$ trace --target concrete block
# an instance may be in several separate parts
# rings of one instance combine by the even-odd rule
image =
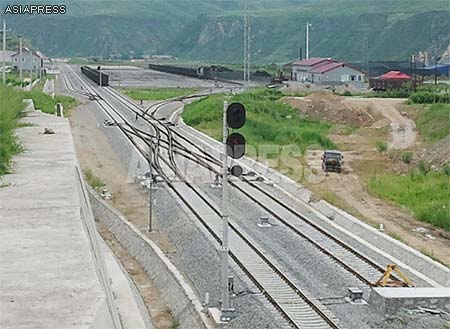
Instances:
[[[370,295],[369,305],[375,309],[378,313],[385,315],[393,315],[403,308],[411,310],[421,308],[419,307],[440,311],[447,311],[450,303],[450,288],[392,288],[374,287]]]

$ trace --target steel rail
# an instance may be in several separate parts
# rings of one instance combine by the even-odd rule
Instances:
[[[326,314],[312,301],[280,270],[255,246],[233,225],[230,225],[231,229],[284,281],[311,309],[314,312],[323,320],[327,323],[327,327],[337,329],[339,328],[335,320],[332,319]],[[301,328],[293,317],[273,298],[264,286],[262,286],[252,273],[238,258],[234,253],[230,252],[231,257],[235,260],[236,264],[242,269],[257,286],[266,297],[291,325],[296,328]],[[113,108],[110,104],[105,101],[108,107],[99,100],[96,100],[97,103],[113,121],[131,143],[136,147],[143,157],[148,158],[148,154],[138,145],[123,126],[109,111],[111,110],[123,120],[125,125],[132,130],[133,135],[137,135],[142,136],[140,132],[133,128],[131,124]],[[213,230],[199,214],[181,194],[170,180],[165,178],[167,184],[194,215],[206,228],[221,245],[221,240]],[[192,184],[185,182],[186,185],[195,193],[215,212],[220,216],[219,210],[208,202],[196,189]],[[169,164],[167,160],[161,157],[171,171],[172,170],[176,174],[176,170]],[[310,328],[325,328],[320,324],[312,324]],[[149,144],[146,138],[141,138],[145,144]],[[156,170],[162,170],[162,168],[155,167]],[[167,177],[167,175],[161,172],[162,176]],[[307,321],[315,321],[308,318]]]

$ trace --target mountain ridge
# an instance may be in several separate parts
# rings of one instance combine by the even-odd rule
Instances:
[[[22,34],[32,41],[36,47],[52,57],[99,56],[135,57],[145,54],[168,54],[184,59],[223,63],[239,63],[242,57],[243,41],[243,0],[227,1],[196,0],[182,1],[167,1],[159,0],[128,2],[116,0],[104,1],[62,0],[56,3],[67,5],[67,15],[62,16],[15,15],[7,18],[15,34]],[[426,4],[418,0],[346,0],[334,1],[326,0],[304,1],[290,0],[264,1],[249,1],[249,13],[252,25],[252,58],[255,63],[282,63],[299,56],[300,47],[304,47],[304,27],[307,21],[313,24],[311,31],[311,56],[336,57],[337,59],[355,62],[363,62],[369,60],[407,60],[411,53],[423,50],[434,52],[437,47],[441,53],[450,42],[450,10],[447,0],[430,0]],[[0,7],[4,8],[7,2],[0,0]],[[23,5],[32,1],[21,1]]]

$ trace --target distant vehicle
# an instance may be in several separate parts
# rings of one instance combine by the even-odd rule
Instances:
[[[323,155],[322,158],[322,169],[326,172],[335,172],[340,173],[344,164],[344,157],[340,151],[332,150],[326,150]]]

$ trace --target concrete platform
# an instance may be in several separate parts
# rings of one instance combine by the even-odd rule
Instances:
[[[37,112],[32,112],[23,120],[33,125],[18,129],[17,133],[26,151],[14,158],[13,174],[4,176],[1,182],[5,187],[0,188],[0,328],[35,328],[123,328],[109,285],[104,283],[114,278],[122,280],[123,273],[116,272],[105,280],[101,273],[107,273],[106,266],[102,266],[94,247],[99,241],[94,242],[92,237],[98,236],[89,231],[86,216],[81,212],[80,184],[76,170],[78,166],[68,120]],[[52,135],[43,135],[44,128],[50,128],[56,133]],[[140,323],[135,328],[146,328]],[[109,268],[114,268],[109,258]],[[126,293],[126,289],[117,289]]]
[[[370,305],[377,309],[380,314],[394,314],[403,308],[412,310],[420,308],[438,312],[450,313],[450,288],[382,288],[378,287],[372,289],[372,291],[369,302]]]

